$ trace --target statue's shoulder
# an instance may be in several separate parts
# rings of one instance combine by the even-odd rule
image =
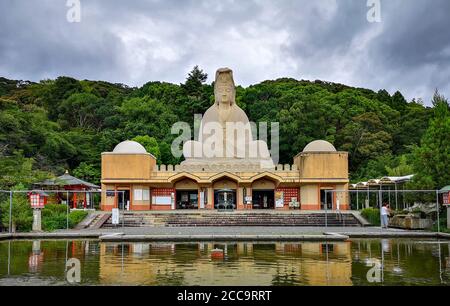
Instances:
[[[215,104],[213,105],[207,109],[203,116],[202,122],[203,121],[211,121],[213,120],[218,121],[216,120],[218,117],[218,110],[216,105]]]
[[[248,122],[249,120],[247,115],[244,110],[242,110],[236,103],[233,109],[233,113],[235,121]]]

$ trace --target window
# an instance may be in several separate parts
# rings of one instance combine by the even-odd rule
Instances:
[[[143,189],[143,201],[149,201],[150,199],[150,190],[148,189]]]
[[[135,188],[134,191],[134,200],[139,201],[149,201],[150,199],[150,193],[149,189]]]
[[[142,201],[143,197],[143,190],[141,189],[134,189],[134,200],[138,201]]]

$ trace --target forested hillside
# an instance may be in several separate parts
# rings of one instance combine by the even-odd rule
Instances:
[[[68,168],[75,176],[98,183],[100,175],[100,153],[106,151],[111,151],[117,143],[127,139],[135,139],[142,143],[159,158],[159,163],[172,164],[181,162],[173,158],[169,148],[176,135],[169,134],[172,124],[179,121],[193,122],[193,114],[203,113],[214,101],[212,84],[205,84],[206,76],[197,66],[188,76],[185,83],[180,85],[158,82],[150,82],[139,88],[99,81],[78,80],[68,77],[60,77],[55,80],[44,80],[38,83],[10,80],[0,77],[0,187],[7,190],[20,183],[26,185],[47,176],[60,175]],[[264,121],[280,123],[280,163],[292,163],[293,158],[309,141],[323,138],[334,144],[336,149],[350,152],[350,168],[352,181],[387,175],[399,175],[418,173],[416,183],[425,188],[437,188],[450,183],[449,165],[450,121],[448,101],[436,92],[433,101],[433,107],[425,107],[421,101],[406,101],[399,91],[392,96],[385,90],[376,91],[320,81],[300,81],[286,78],[262,82],[247,88],[237,87],[237,102],[254,122]]]

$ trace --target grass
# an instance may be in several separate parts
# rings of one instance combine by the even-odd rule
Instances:
[[[366,208],[361,211],[361,215],[372,225],[376,226],[380,226],[381,222],[380,221],[380,210],[375,208]]]

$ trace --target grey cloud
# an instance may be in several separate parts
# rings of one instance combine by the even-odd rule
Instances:
[[[82,22],[70,24],[66,20],[66,1],[51,1],[4,0],[0,2],[0,75],[11,78],[35,80],[67,75],[83,79],[99,79],[139,86],[150,80],[182,82],[192,66],[198,64],[212,76],[219,66],[229,66],[236,70],[237,82],[246,86],[267,79],[282,77],[321,79],[379,90],[386,87],[391,93],[398,89],[409,99],[422,97],[427,103],[437,86],[445,96],[450,96],[450,37],[447,30],[450,26],[450,2],[446,0],[382,0],[382,23],[370,24],[366,19],[367,8],[365,0],[322,0],[236,1],[187,0],[183,1],[142,0],[130,1],[108,0],[82,0]]]

